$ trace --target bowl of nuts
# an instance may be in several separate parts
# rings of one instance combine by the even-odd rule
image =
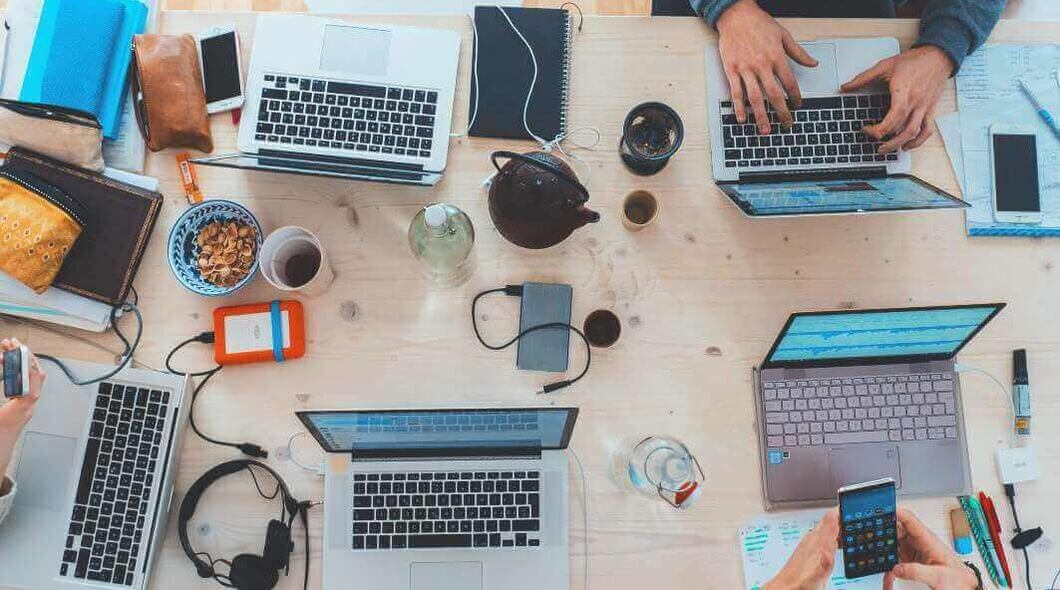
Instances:
[[[233,293],[251,281],[258,268],[258,256],[263,238],[261,225],[248,209],[232,201],[217,199],[202,202],[186,210],[175,223],[169,235],[168,258],[170,267],[180,283],[193,292],[206,296],[225,296]]]

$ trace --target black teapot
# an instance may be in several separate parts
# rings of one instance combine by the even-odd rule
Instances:
[[[580,183],[571,167],[564,161],[547,152],[534,152],[523,154],[507,151],[496,151],[490,157],[498,172],[494,178],[489,191],[489,211],[494,225],[505,238],[514,244],[529,249],[541,249],[553,246],[563,241],[575,230],[587,224],[599,221],[601,215],[583,206],[589,199],[588,190]],[[497,160],[502,158],[509,160],[502,167]]]

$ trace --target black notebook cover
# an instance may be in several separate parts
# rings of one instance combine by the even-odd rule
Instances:
[[[484,137],[531,139],[524,126],[523,112],[533,75],[533,62],[527,47],[512,28],[499,8],[495,6],[477,6],[474,13],[476,34],[474,51],[477,62],[477,76],[473,72],[469,112],[469,135]],[[571,31],[570,14],[567,10],[507,7],[503,9],[532,48],[537,61],[538,75],[530,101],[526,122],[534,134],[548,141],[565,132],[568,90]]]
[[[119,305],[126,299],[160,211],[163,198],[160,193],[129,185],[99,174],[68,165],[20,148],[12,148],[8,154],[3,168],[15,171],[28,172],[77,199],[87,210],[86,225],[65,260],[52,286],[112,305]]]

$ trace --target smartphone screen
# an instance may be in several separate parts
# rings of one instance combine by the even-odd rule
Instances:
[[[894,481],[887,479],[841,489],[839,495],[842,530],[841,534],[845,577],[852,579],[889,571],[898,563],[898,553],[896,527],[896,497]]]
[[[1035,136],[1024,134],[993,134],[992,139],[996,210],[1000,212],[1032,212],[1036,213],[1041,211],[1037,157]]]
[[[240,80],[240,74],[237,56],[236,32],[229,32],[217,36],[200,39],[200,46],[202,57],[205,95],[207,103],[212,103],[237,97],[241,95]]]
[[[5,397],[16,397],[21,396],[23,391],[22,372],[22,355],[20,349],[16,349],[3,352],[3,387]]]

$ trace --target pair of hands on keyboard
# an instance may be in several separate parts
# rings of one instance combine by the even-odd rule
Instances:
[[[897,514],[900,563],[883,577],[883,590],[892,590],[895,579],[918,582],[934,590],[974,590],[978,584],[976,576],[945,543],[929,529],[910,511],[899,508]],[[812,531],[805,535],[789,560],[777,575],[763,586],[763,590],[818,590],[824,588],[832,574],[839,545],[840,523],[838,510],[830,510]]]
[[[30,366],[29,370],[30,380],[29,394],[22,397],[10,399],[0,407],[0,481],[6,472],[14,450],[15,445],[23,428],[31,418],[45,379],[45,374],[41,368],[36,357],[30,354]],[[5,339],[0,342],[0,352],[17,348],[22,344],[16,339]]]
[[[782,125],[791,127],[793,120],[789,105],[797,109],[801,103],[801,93],[788,58],[805,67],[814,67],[818,64],[773,17],[759,7],[754,0],[738,0],[721,15],[716,24],[720,36],[719,49],[738,121],[744,123],[747,119],[746,103],[750,103],[760,134],[769,134],[770,128],[766,102],[773,106]],[[954,62],[937,46],[920,46],[879,62],[840,87],[843,92],[855,91],[876,83],[887,84],[891,97],[890,110],[882,122],[864,128],[864,133],[883,142],[880,154],[919,147],[931,136],[933,115],[946,82],[954,70]]]

